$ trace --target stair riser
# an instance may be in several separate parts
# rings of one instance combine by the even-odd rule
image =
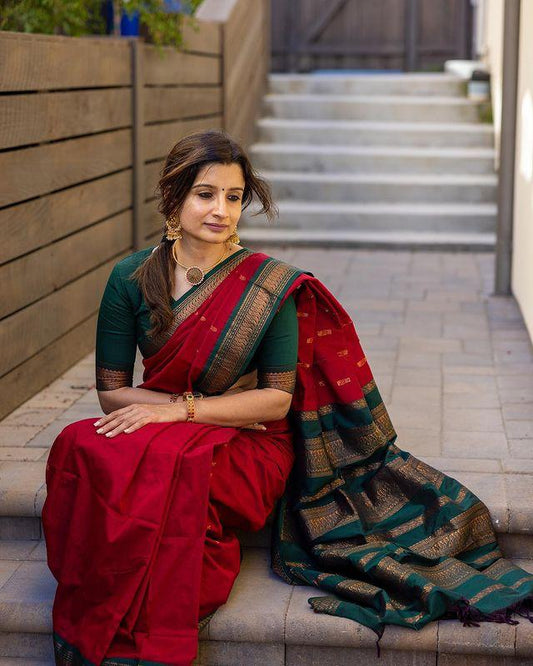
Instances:
[[[280,210],[279,220],[276,224],[276,228],[311,230],[349,230],[384,231],[388,230],[431,231],[458,231],[483,232],[494,231],[496,224],[496,215],[478,215],[474,216],[450,215],[443,215],[435,216],[404,213],[379,214],[354,212],[353,214],[347,213],[333,212],[327,215],[306,210],[300,212],[296,211],[284,212]],[[255,227],[264,228],[267,222],[260,216],[245,218],[245,222],[250,228]]]
[[[465,93],[466,84],[460,81],[450,80],[392,78],[386,77],[374,79],[369,77],[344,77],[337,75],[328,77],[282,78],[271,77],[269,81],[269,92],[279,94],[320,94],[387,95],[426,96],[450,96],[462,97]]]
[[[292,181],[284,181],[268,178],[273,188],[273,192],[276,200],[288,200],[346,202],[373,202],[380,203],[391,202],[398,203],[402,202],[453,203],[495,203],[497,189],[495,185],[421,185],[385,183],[345,183]]]
[[[278,98],[274,100],[267,97],[264,101],[264,114],[278,118],[295,119],[325,119],[372,121],[407,122],[477,122],[479,118],[477,106],[473,104],[444,105],[438,104],[397,104],[347,101],[341,100],[337,101],[326,99],[309,101]]]
[[[478,157],[472,158],[452,156],[440,156],[357,154],[316,154],[305,152],[279,152],[272,150],[265,151],[258,149],[252,148],[251,152],[254,166],[259,169],[266,169],[274,171],[286,170],[321,173],[341,172],[346,171],[353,173],[409,173],[436,174],[440,173],[453,174],[492,174],[494,170],[492,157]]]
[[[41,519],[37,517],[9,516],[0,516],[0,540],[38,540],[42,538],[42,530]]]
[[[320,129],[301,127],[274,127],[259,124],[259,141],[266,143],[298,143],[314,145],[369,146],[396,146],[464,148],[468,147],[493,148],[494,141],[492,132],[437,131],[405,130],[375,130],[330,128]]]
[[[6,633],[0,632],[0,657],[7,657],[24,658],[47,661],[49,660],[50,664],[54,664],[53,645],[52,634],[40,633]]]
[[[411,233],[409,239],[393,236],[389,232],[378,238],[363,238],[350,235],[339,234],[320,237],[315,237],[299,230],[295,232],[284,232],[282,228],[275,232],[271,229],[261,229],[256,228],[248,230],[242,229],[240,235],[246,245],[251,248],[261,250],[265,244],[272,248],[278,247],[282,249],[292,248],[323,249],[357,249],[389,251],[422,251],[485,252],[495,250],[495,234],[483,235],[472,240],[472,235],[467,241],[459,236],[455,238],[447,234],[426,240],[418,238],[413,239]]]

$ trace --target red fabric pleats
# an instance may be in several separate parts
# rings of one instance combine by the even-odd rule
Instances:
[[[131,434],[108,439],[95,434],[92,419],[69,425],[55,441],[47,467],[48,496],[43,513],[50,569],[58,581],[54,610],[54,631],[90,661],[98,665],[105,657],[130,658],[183,666],[192,662],[197,650],[197,620],[225,603],[240,567],[240,548],[233,529],[260,529],[282,493],[294,458],[286,422],[272,423],[267,433],[193,424],[153,424]]]

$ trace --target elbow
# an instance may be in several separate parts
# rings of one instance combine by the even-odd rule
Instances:
[[[292,400],[292,394],[278,389],[266,389],[273,392],[275,398],[273,406],[273,413],[272,420],[280,420],[285,418],[289,412]]]
[[[116,397],[117,393],[121,391],[121,389],[114,389],[116,390],[97,391],[99,402],[102,410],[104,414],[108,414],[120,407],[120,403],[117,403]]]

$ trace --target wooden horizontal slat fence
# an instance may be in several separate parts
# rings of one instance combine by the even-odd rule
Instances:
[[[0,418],[46,385],[93,348],[97,313],[102,291],[114,263],[131,252],[158,241],[164,222],[157,211],[156,188],[164,158],[177,140],[194,131],[210,128],[225,128],[246,147],[253,139],[254,126],[268,72],[268,0],[205,0],[197,29],[185,27],[183,50],[164,48],[162,57],[154,47],[137,40],[106,38],[73,38],[0,32],[0,173],[0,282],[3,288],[0,303]]]

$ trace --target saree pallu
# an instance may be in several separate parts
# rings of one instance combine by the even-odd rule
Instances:
[[[290,293],[295,297],[299,326],[297,379],[288,428],[287,420],[269,424],[266,433],[194,424],[157,424],[108,440],[95,434],[90,420],[71,425],[54,442],[47,467],[48,496],[42,513],[50,567],[59,583],[54,608],[57,664],[189,664],[196,652],[197,621],[225,602],[239,568],[239,551],[234,528],[259,529],[282,492],[293,462],[292,441],[297,455],[287,490],[279,505],[273,538],[273,569],[289,583],[313,585],[332,594],[310,599],[314,611],[352,618],[381,633],[386,623],[418,628],[445,614],[472,622],[485,619],[509,622],[512,609],[528,614],[533,591],[533,577],[501,557],[486,507],[462,485],[396,447],[394,431],[349,316],[326,288],[311,275],[259,253],[247,253],[193,291],[178,313],[171,335],[157,353],[145,360],[144,388],[173,392],[192,389],[215,395],[225,392],[243,374],[277,310]]]

